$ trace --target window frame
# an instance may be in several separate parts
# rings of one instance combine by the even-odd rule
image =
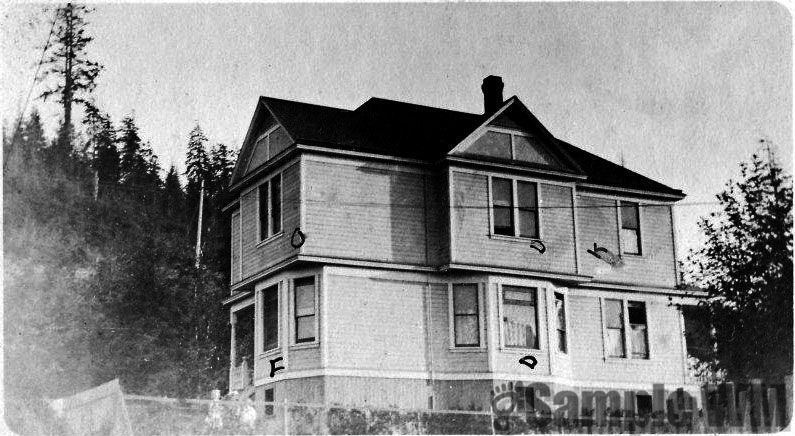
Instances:
[[[289,311],[290,323],[289,331],[291,349],[309,348],[318,346],[320,341],[320,322],[319,324],[320,308],[319,296],[320,287],[319,283],[320,277],[317,273],[293,277],[290,281],[290,290],[289,295],[290,307]],[[314,288],[314,339],[311,341],[305,341],[299,342],[297,338],[298,331],[297,320],[299,317],[296,313],[296,281],[313,278]]]
[[[630,346],[627,350],[627,355],[636,360],[646,360],[650,359],[649,342],[649,325],[647,304],[643,301],[627,300],[626,314],[627,318],[627,336],[631,339],[632,337],[631,332],[633,324],[630,322],[629,311],[629,306],[634,304],[637,305],[642,305],[645,324],[645,333],[644,338],[645,342],[646,356],[642,356],[636,357],[632,351],[632,344],[630,340],[629,344]],[[638,323],[633,325],[639,325]]]
[[[283,175],[284,171],[279,171],[269,176],[254,187],[257,198],[256,206],[257,215],[256,220],[258,240],[257,247],[265,244],[284,234],[284,180]],[[273,218],[272,203],[273,205],[271,182],[278,177],[279,179],[279,201],[280,205],[279,222],[279,231],[273,234]],[[262,222],[261,216],[262,212],[262,194],[263,188],[266,192],[267,216],[267,235],[263,235]]]
[[[621,200],[616,200],[617,210],[617,220],[619,247],[619,252],[622,256],[626,255],[628,256],[643,257],[644,250],[643,249],[642,215],[641,213],[642,205],[639,201]],[[623,203],[634,204],[637,211],[637,229],[631,229],[627,228],[626,230],[635,230],[637,237],[637,252],[629,252],[625,251],[625,243],[622,234],[625,229],[623,225]]]
[[[542,351],[544,342],[543,339],[543,333],[541,330],[545,320],[541,320],[540,299],[540,295],[546,290],[545,286],[530,284],[499,283],[497,299],[498,307],[498,318],[500,338],[500,351],[513,351],[517,352],[532,351]],[[536,347],[519,347],[506,345],[506,337],[504,325],[504,286],[533,289],[535,293],[534,298],[534,304],[536,328]],[[545,308],[547,303],[545,297]]]
[[[649,303],[648,301],[619,297],[600,297],[600,305],[603,345],[603,354],[605,361],[619,361],[624,362],[630,360],[634,362],[647,362],[652,361],[653,356],[652,351],[649,316]],[[606,300],[620,301],[622,304],[622,317],[623,329],[624,353],[624,357],[612,356],[608,355],[607,345],[608,343],[607,339],[606,308]],[[631,350],[632,342],[630,331],[629,316],[629,303],[638,303],[643,304],[646,321],[646,337],[645,335],[647,356],[645,357],[634,357]]]
[[[483,291],[484,287],[482,283],[467,281],[456,281],[447,284],[448,308],[448,329],[449,335],[448,350],[458,352],[471,352],[486,351],[486,346],[485,321],[484,319],[485,312]],[[477,292],[476,296],[477,300],[478,334],[478,346],[468,345],[464,345],[460,346],[456,344],[455,333],[454,285],[476,285]]]
[[[260,339],[256,341],[258,349],[257,353],[259,356],[276,354],[281,351],[282,337],[283,333],[282,318],[282,309],[283,305],[281,292],[282,288],[281,282],[275,282],[266,284],[257,290],[257,303],[259,307],[256,313],[258,320],[256,321],[257,329],[260,333]],[[265,307],[265,292],[275,287],[276,301],[276,316],[277,320],[276,325],[276,344],[273,348],[265,349],[265,315],[264,311]]]
[[[489,213],[489,237],[493,239],[503,239],[519,241],[543,241],[543,227],[541,209],[542,200],[541,193],[541,181],[534,179],[511,177],[489,174],[488,177],[487,197]],[[500,234],[495,232],[494,204],[493,181],[494,178],[511,181],[512,193],[512,217],[513,235],[508,235]],[[519,208],[518,195],[518,187],[520,182],[533,185],[535,189],[536,204],[535,208],[536,224],[536,230],[537,236],[533,237],[520,236]]]
[[[555,328],[556,335],[555,336],[556,345],[555,350],[557,354],[568,355],[570,347],[569,334],[569,321],[568,298],[567,293],[557,289],[552,289],[552,304],[551,308],[554,316]],[[563,313],[563,326],[562,330],[564,334],[565,341],[564,350],[561,350],[560,337],[558,333],[561,331],[561,327],[559,322],[556,305],[559,295],[561,298]]]
[[[270,135],[281,126],[279,123],[275,123],[275,124],[267,129],[262,133],[257,136],[254,141],[255,147],[262,139],[266,139],[265,145],[266,147],[266,162],[270,160],[273,156],[271,155],[270,142]]]
[[[510,135],[510,150],[511,154],[510,161],[521,162],[551,167],[555,167],[560,165],[558,158],[552,155],[549,150],[544,150],[547,152],[555,163],[549,165],[536,162],[521,161],[517,159],[516,146],[516,142],[515,138],[516,136],[528,138],[538,138],[538,136],[527,133],[523,131],[514,129],[497,127],[498,126],[488,126],[483,132],[483,133],[473,140],[473,143],[485,135],[490,132],[506,134]]]

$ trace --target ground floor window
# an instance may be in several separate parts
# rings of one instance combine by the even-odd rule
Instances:
[[[278,307],[278,285],[274,285],[263,290],[262,295],[263,306],[262,309],[263,331],[263,352],[265,352],[278,348],[278,330],[279,326]]]
[[[502,304],[504,347],[537,349],[539,347],[538,336],[537,303],[537,289],[514,286],[502,286]]]

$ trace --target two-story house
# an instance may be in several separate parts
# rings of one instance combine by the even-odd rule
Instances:
[[[668,298],[680,299],[672,207],[685,194],[554,137],[516,96],[503,100],[501,78],[489,75],[483,82],[485,113],[473,114],[375,98],[352,111],[260,96],[229,187],[234,201],[225,207],[232,217],[231,296],[225,300],[232,326],[230,388],[253,391],[257,399],[448,409],[488,409],[493,388],[509,381],[538,381],[559,389],[650,390],[653,382],[675,387],[694,387],[687,371],[683,317]],[[538,360],[533,370],[517,361],[528,354]]]

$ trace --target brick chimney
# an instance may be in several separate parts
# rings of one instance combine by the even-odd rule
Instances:
[[[502,106],[503,102],[503,89],[504,85],[500,76],[491,75],[483,79],[481,87],[484,97],[484,110],[487,115],[494,112]]]

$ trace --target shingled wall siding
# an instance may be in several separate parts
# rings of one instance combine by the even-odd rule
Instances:
[[[623,255],[624,266],[617,268],[612,268],[604,262],[588,253],[588,249],[593,250],[594,242],[614,253],[619,253],[619,226],[615,199],[578,195],[578,246],[582,269],[581,274],[593,275],[595,281],[665,287],[671,288],[675,286],[675,264],[670,206],[666,205],[650,205],[641,203],[640,217],[642,249],[642,256]]]
[[[542,254],[531,247],[527,241],[490,238],[488,175],[466,173],[453,170],[453,216],[452,225],[453,243],[452,262],[495,267],[504,267],[563,273],[576,273],[574,250],[574,223],[570,208],[572,203],[570,187],[540,183],[540,206],[549,207],[540,211],[541,235],[547,250]]]
[[[282,176],[282,189],[283,195],[282,210],[283,218],[281,235],[274,238],[262,244],[259,243],[257,228],[258,210],[257,189],[253,189],[244,193],[241,198],[242,242],[242,278],[244,279],[273,265],[293,255],[298,251],[290,245],[290,237],[294,229],[299,226],[299,207],[300,189],[299,166],[297,162],[284,169]]]
[[[436,194],[425,186],[430,183],[431,176],[396,165],[387,166],[355,161],[328,162],[306,159],[301,162],[305,167],[305,231],[307,239],[301,250],[302,254],[340,258],[419,265],[426,265],[432,256],[438,256],[438,249],[429,250],[426,240],[431,237],[426,228],[427,213],[425,207]],[[434,219],[431,224],[436,230],[440,225],[439,219]],[[438,237],[440,231],[435,231],[434,237]]]

